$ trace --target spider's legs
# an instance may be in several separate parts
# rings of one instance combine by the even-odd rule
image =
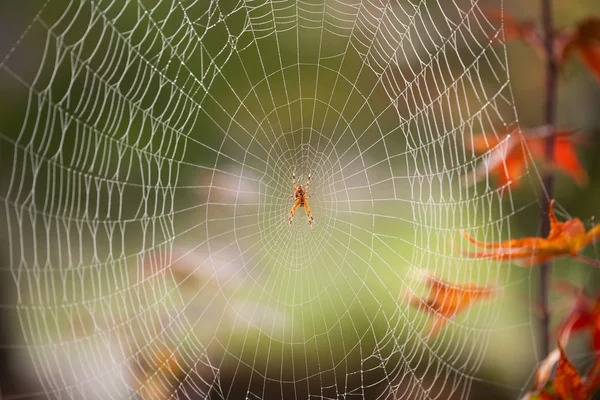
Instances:
[[[305,193],[308,193],[308,190],[310,182],[311,176],[310,172],[309,171],[308,177],[305,188]]]
[[[291,209],[289,215],[289,223],[290,227],[293,219],[293,217],[294,215],[298,207],[299,207],[301,203],[298,199],[294,204],[294,205]]]
[[[308,222],[311,227],[312,228],[314,220],[312,213],[309,206],[307,202],[306,201],[304,205],[308,221]]]
[[[293,192],[290,196],[290,198],[295,199],[296,191],[297,187],[296,182],[295,170],[293,170],[292,175],[293,183],[293,187],[294,191]]]

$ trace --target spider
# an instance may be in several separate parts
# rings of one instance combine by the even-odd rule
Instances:
[[[309,225],[312,227],[314,220],[307,200],[313,196],[308,195],[308,190],[310,182],[310,172],[304,189],[301,185],[296,185],[296,180],[295,171],[292,174],[294,192],[290,197],[294,200],[294,204],[290,211],[289,216],[289,225],[291,226],[294,215],[298,207],[304,207],[307,215]]]

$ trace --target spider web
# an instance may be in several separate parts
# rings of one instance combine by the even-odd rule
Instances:
[[[488,179],[474,186],[464,179],[485,160],[467,149],[475,133],[515,131],[516,123],[500,26],[486,20],[483,9],[501,7],[501,1],[232,1],[47,1],[14,13],[14,36],[0,55],[0,82],[14,97],[5,102],[0,131],[5,255],[16,297],[8,307],[17,311],[26,354],[46,396],[60,398],[251,398],[468,398],[489,358],[490,341],[496,332],[515,327],[501,316],[500,297],[454,320],[435,339],[425,333],[431,316],[408,307],[402,293],[422,293],[422,271],[458,283],[473,282],[507,288],[512,268],[488,262],[472,262],[460,257],[462,229],[490,242],[510,235],[509,219],[519,212],[507,187],[496,188]],[[294,170],[302,186],[311,173],[310,204],[316,224],[311,228],[301,207],[288,225]],[[532,341],[528,316],[523,316],[526,343]]]

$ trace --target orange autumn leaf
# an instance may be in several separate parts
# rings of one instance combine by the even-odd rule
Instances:
[[[549,217],[551,225],[551,230],[547,238],[532,237],[521,239],[515,239],[497,243],[483,243],[473,238],[463,231],[463,235],[469,242],[478,247],[486,249],[482,252],[465,253],[466,257],[478,259],[488,259],[502,261],[515,261],[524,266],[533,266],[558,257],[569,256],[600,269],[600,262],[588,258],[579,254],[585,247],[594,243],[600,239],[600,223],[586,233],[585,228],[580,219],[576,218],[563,222],[558,222],[553,211],[554,199],[549,204]]]
[[[529,20],[519,20],[504,10],[497,9],[486,12],[485,15],[488,19],[498,24],[502,24],[505,41],[514,41],[519,40],[531,45],[534,49],[543,51],[543,43],[540,37],[537,33],[533,21]]]
[[[551,167],[564,173],[573,179],[579,186],[585,186],[588,182],[588,176],[586,171],[583,167],[576,153],[575,146],[585,142],[572,135],[573,131],[556,131],[554,141],[554,151],[552,160],[550,164]],[[535,160],[545,160],[546,145],[545,138],[531,138],[526,140],[530,150]]]
[[[496,293],[496,289],[492,287],[483,287],[470,284],[464,285],[450,283],[427,275],[425,279],[425,284],[429,289],[427,298],[422,298],[412,295],[409,301],[410,305],[428,313],[434,317],[430,330],[431,335],[435,335],[452,319],[478,301],[489,298]]]
[[[520,140],[519,135],[513,135],[501,140],[494,135],[482,134],[484,135],[475,136],[471,142],[467,141],[466,147],[478,154],[490,152],[489,158],[478,167],[474,172],[474,178],[472,183],[478,182],[489,175],[495,177],[498,181],[498,186],[503,187],[509,185],[517,186],[527,167],[527,157]]]
[[[545,153],[547,133],[545,127],[537,129],[517,132],[501,139],[494,134],[483,134],[473,137],[472,141],[467,141],[466,147],[477,154],[489,153],[489,157],[474,172],[473,183],[480,181],[489,175],[497,179],[499,187],[509,186],[517,187],[527,168],[529,158],[524,145],[529,149],[534,160],[548,166]],[[580,186],[587,184],[588,178],[587,173],[580,162],[575,149],[576,145],[584,143],[570,130],[559,130],[552,133],[554,137],[554,145],[553,158],[549,166],[566,174],[574,180]]]
[[[563,65],[571,55],[575,55],[579,57],[582,62],[595,78],[600,81],[600,18],[589,18],[584,20],[571,31],[564,32],[556,38],[555,43],[557,50],[559,63]]]

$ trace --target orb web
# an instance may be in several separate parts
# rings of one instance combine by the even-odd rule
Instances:
[[[475,186],[466,179],[483,161],[466,146],[478,132],[510,132],[516,125],[501,29],[486,18],[483,7],[501,7],[501,2],[456,1],[131,1],[45,1],[34,11],[16,11],[14,39],[1,55],[0,80],[14,95],[1,118],[2,168],[1,196],[6,239],[3,247],[16,295],[9,307],[16,310],[27,354],[46,395],[62,398],[341,398],[468,398],[501,317],[498,300],[473,309],[467,318],[456,318],[434,339],[424,333],[431,316],[410,308],[401,294],[419,290],[421,271],[453,281],[507,286],[511,266],[465,260],[457,250],[462,229],[494,242],[510,232],[509,218],[517,213],[508,187],[496,188],[489,178]],[[293,203],[292,173],[303,187],[310,173],[309,202],[314,218],[311,227],[302,206],[287,223]]]

